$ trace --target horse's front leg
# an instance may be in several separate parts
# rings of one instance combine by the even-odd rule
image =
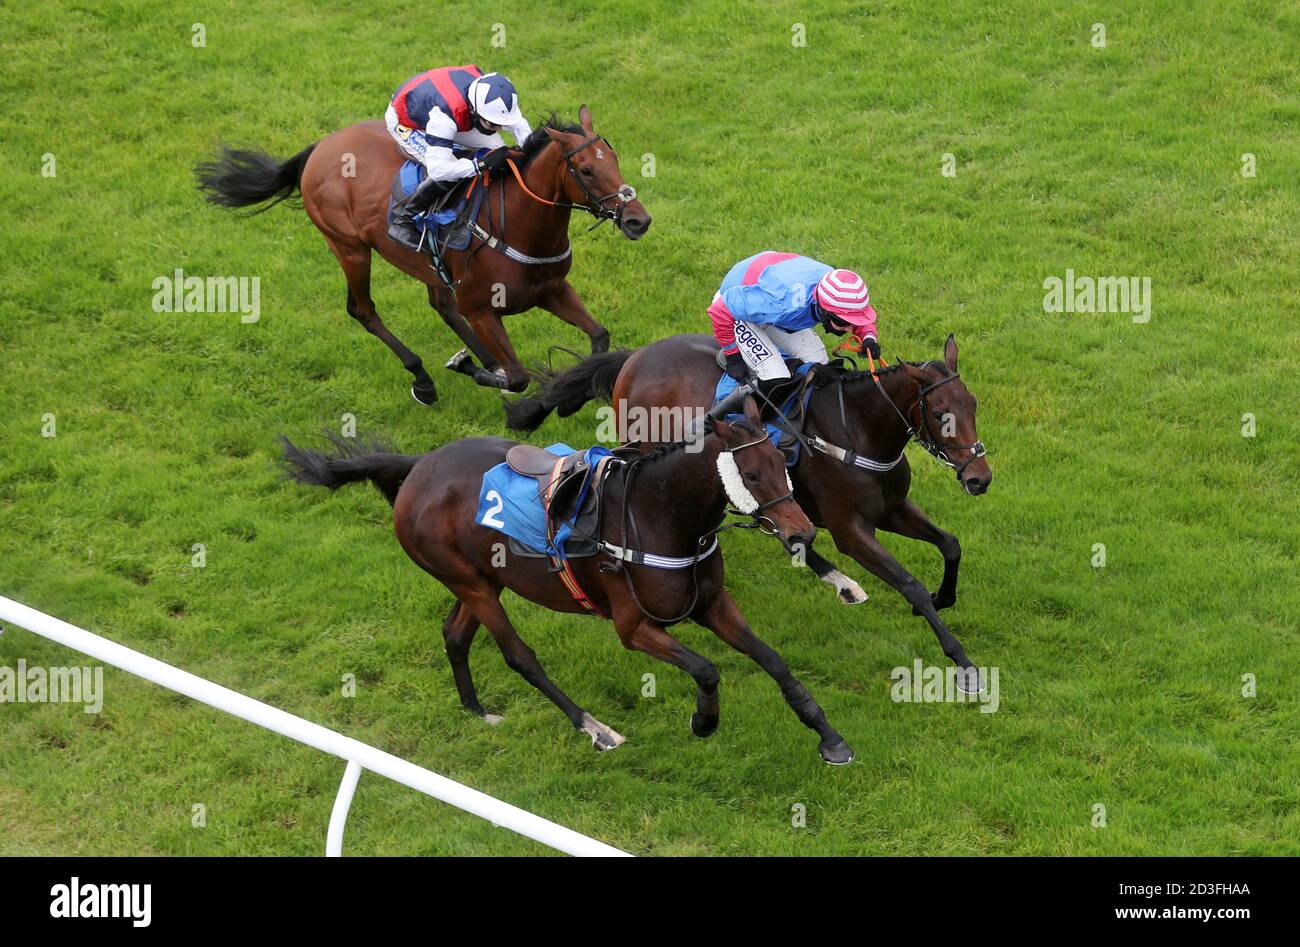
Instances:
[[[776,681],[790,707],[803,724],[818,733],[821,738],[819,752],[826,762],[842,766],[852,761],[855,755],[849,745],[827,721],[823,711],[806,687],[795,677],[778,653],[754,634],[735,602],[724,590],[697,619],[730,646],[753,659]]]
[[[529,374],[519,360],[505,331],[500,313],[490,307],[466,313],[466,317],[475,334],[500,365],[499,373],[483,371],[484,375],[495,375],[501,382],[482,379],[476,374],[475,379],[478,383],[494,387],[501,387],[513,392],[523,391],[529,383]]]
[[[428,297],[431,306],[466,346],[450,360],[447,367],[460,371],[464,370],[459,366],[452,364],[463,357],[468,358],[471,366],[475,357],[482,363],[482,370],[493,371],[498,367],[497,363],[488,352],[459,311],[454,291],[444,286],[432,282],[427,284]],[[463,372],[472,375],[472,371]]]
[[[567,323],[581,329],[589,338],[593,355],[608,352],[610,335],[607,329],[593,318],[576,292],[567,280],[562,280],[559,290],[541,302],[541,306]]]
[[[939,590],[931,597],[935,609],[948,608],[955,604],[959,569],[961,557],[961,547],[956,537],[932,523],[923,511],[909,499],[900,506],[889,511],[881,518],[879,525],[886,530],[910,538],[930,543],[938,548],[944,560],[944,574]],[[921,615],[920,611],[914,608],[914,614]]]
[[[979,693],[984,688],[978,671],[968,659],[962,646],[939,616],[929,590],[902,566],[877,539],[873,529],[859,519],[834,524],[831,528],[838,549],[853,558],[874,574],[897,590],[930,624],[946,656],[966,672],[958,675],[957,685],[964,693]]]
[[[629,611],[615,617],[615,628],[625,649],[640,651],[685,671],[697,683],[697,708],[690,721],[691,730],[697,737],[708,737],[716,731],[720,717],[720,705],[718,691],[720,676],[716,667],[711,661],[686,647],[658,624],[640,614],[638,608],[636,613]]]

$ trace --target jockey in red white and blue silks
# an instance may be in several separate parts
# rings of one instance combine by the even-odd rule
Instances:
[[[420,235],[412,220],[463,179],[487,170],[500,171],[505,167],[508,151],[499,131],[509,131],[519,147],[529,137],[532,128],[523,116],[514,84],[498,73],[484,73],[475,65],[434,68],[408,79],[395,92],[385,113],[386,125],[400,152],[423,166],[428,177],[406,201],[394,207],[389,235],[410,248],[418,247]],[[475,153],[475,157],[456,157],[452,146]]]
[[[519,146],[531,133],[531,127],[522,114],[514,86],[507,78],[497,73],[483,74],[476,65],[430,69],[404,82],[393,95],[386,113],[387,128],[402,152],[424,165],[430,179],[442,181],[458,180],[477,173],[478,167],[472,159],[455,157],[451,148],[456,145],[470,151],[480,148],[494,149],[504,147],[501,130],[509,131]]]
[[[716,337],[727,359],[727,373],[741,383],[753,375],[761,382],[791,377],[784,358],[826,364],[828,350],[813,329],[819,325],[835,336],[851,332],[874,358],[881,354],[876,333],[876,312],[870,304],[869,289],[858,274],[791,253],[764,251],[736,263],[726,275],[708,310]]]

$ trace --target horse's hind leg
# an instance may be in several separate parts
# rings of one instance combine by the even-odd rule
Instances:
[[[956,537],[933,524],[922,510],[910,500],[906,500],[902,506],[891,510],[882,517],[879,524],[884,529],[906,537],[930,543],[938,548],[944,558],[944,574],[939,590],[931,597],[935,610],[947,608],[955,604],[961,553],[960,545]],[[913,613],[917,615],[923,614],[914,606]]]
[[[590,736],[597,750],[604,751],[618,746],[625,741],[623,737],[597,720],[575,703],[550,680],[533,651],[520,637],[510,621],[494,592],[485,590],[461,598],[470,607],[497,641],[507,665],[544,694],[562,710],[576,728]]]
[[[616,628],[624,646],[630,650],[639,650],[685,671],[697,682],[697,708],[690,721],[692,731],[696,736],[705,737],[712,735],[718,727],[720,712],[718,690],[720,675],[712,662],[687,648],[658,625],[638,613],[624,621],[616,622]]]
[[[818,733],[821,738],[818,752],[826,762],[837,765],[845,765],[854,759],[853,751],[842,737],[827,721],[823,711],[806,687],[797,679],[777,652],[755,635],[731,596],[723,591],[698,620],[725,642],[758,663],[778,684],[788,704],[803,724]]]
[[[599,354],[608,351],[610,342],[609,331],[592,317],[581,299],[568,281],[564,280],[559,291],[541,302],[541,306],[567,323],[580,329],[589,337],[592,354]]]
[[[443,633],[446,650],[463,707],[492,724],[499,723],[502,718],[498,715],[488,713],[479,702],[468,660],[470,647],[481,622],[461,602],[457,601],[443,624]]]
[[[362,244],[342,245],[330,240],[330,246],[339,261],[348,284],[347,312],[369,332],[381,340],[390,348],[413,377],[412,394],[420,404],[431,405],[437,401],[436,388],[420,359],[389,331],[377,314],[370,292],[371,250]]]

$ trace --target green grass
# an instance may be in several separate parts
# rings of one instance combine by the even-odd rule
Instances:
[[[1300,246],[1300,12],[1272,3],[1014,3],[680,4],[571,2],[480,5],[259,4],[57,3],[7,9],[1,35],[0,194],[0,592],[639,854],[1295,854],[1300,851],[1297,673],[1300,351],[1295,289]],[[859,754],[853,767],[829,769],[763,672],[693,625],[680,637],[716,661],[723,676],[723,727],[707,742],[688,734],[694,685],[681,673],[621,648],[610,626],[506,600],[517,624],[559,685],[630,739],[601,756],[479,636],[472,659],[485,703],[507,719],[494,729],[460,712],[438,632],[450,595],[408,561],[393,539],[387,505],[368,487],[328,495],[279,480],[274,435],[308,435],[350,414],[412,452],[502,427],[497,396],[441,371],[439,407],[418,408],[397,361],[345,315],[343,278],[318,233],[297,209],[241,221],[201,203],[189,169],[216,141],[253,142],[285,156],[340,126],[380,115],[392,87],[419,68],[468,61],[508,72],[530,113],[589,104],[656,221],[638,245],[575,222],[573,283],[622,347],[704,327],[707,302],[731,262],[770,246],[861,269],[871,286],[887,354],[928,359],[953,330],[996,475],[989,495],[972,500],[919,451],[913,495],[965,548],[959,604],[947,616],[975,663],[1000,667],[1001,711],[889,701],[892,667],[944,660],[931,633],[896,594],[837,556],[873,597],[847,609],[759,537],[727,535],[729,585],[758,631],[784,655]],[[63,705],[0,704],[0,853],[319,854],[342,763],[109,668],[102,715]],[[546,849],[371,774],[363,777],[346,840],[353,854],[542,853]],[[260,276],[262,317],[153,313],[151,281],[179,267],[192,274]],[[1076,273],[1152,277],[1153,317],[1044,313],[1042,280]],[[414,282],[380,263],[373,294],[390,327],[433,365],[456,346]],[[539,312],[508,323],[525,359],[584,343],[576,331]],[[0,637],[0,665],[84,663],[68,650],[12,627]],[[885,541],[924,581],[937,586],[940,562],[931,548],[890,536]],[[590,444],[596,422],[591,408],[536,436]],[[644,673],[657,674],[657,698],[639,697]],[[207,568],[190,567],[192,544],[207,545]],[[807,48],[791,47],[791,23],[807,26]],[[189,45],[193,21],[205,23],[207,47]],[[193,804],[207,805],[207,828],[190,827]],[[357,697],[340,696],[342,675],[358,676]],[[1242,674],[1256,675],[1257,697],[1240,696]],[[57,438],[40,437],[44,414],[56,415]],[[495,21],[506,24],[506,47],[490,47]],[[1093,543],[1106,544],[1107,566],[1091,567]],[[1240,175],[1245,152],[1257,155],[1257,177]],[[642,154],[655,154],[657,176],[640,176]],[[956,155],[957,176],[939,174],[943,154]],[[57,177],[40,175],[45,153],[56,155]],[[793,805],[806,806],[807,827],[791,827]],[[1108,46],[1088,42],[1100,19]]]

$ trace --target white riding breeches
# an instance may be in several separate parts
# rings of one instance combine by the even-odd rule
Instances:
[[[812,328],[791,332],[768,325],[762,325],[736,320],[735,325],[735,339],[742,358],[760,380],[791,377],[782,354],[808,362],[824,364],[828,362],[828,354],[824,343]]]

